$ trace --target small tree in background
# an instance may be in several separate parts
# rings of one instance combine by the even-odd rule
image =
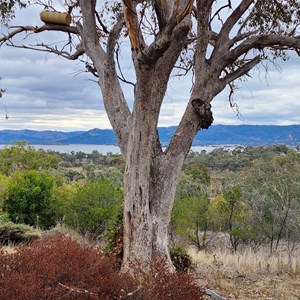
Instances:
[[[241,199],[242,195],[239,188],[233,188],[226,190],[223,194],[216,197],[211,201],[209,208],[207,212],[207,217],[209,221],[210,227],[216,231],[227,232],[229,236],[231,248],[232,251],[236,251],[241,241],[247,237],[247,221],[250,216],[250,211],[246,207],[245,202]]]
[[[57,168],[60,161],[59,155],[55,154],[51,154],[46,151],[42,149],[37,150],[32,146],[28,145],[27,142],[19,141],[14,145],[10,147],[6,147],[0,151],[0,173],[7,175],[10,175],[17,171],[19,172],[23,172],[27,170],[48,170],[52,168],[54,169]]]
[[[178,236],[187,237],[192,244],[197,247],[198,250],[204,250],[210,242],[214,236],[208,236],[209,225],[207,217],[207,212],[209,205],[210,200],[206,194],[203,195],[180,198],[176,198],[172,214],[172,228]]]
[[[289,149],[287,152],[270,153],[267,159],[262,159],[255,160],[251,166],[245,169],[236,181],[243,191],[243,196],[247,201],[249,208],[252,212],[251,222],[262,234],[262,238],[269,241],[270,245],[270,252],[277,249],[280,243],[283,238],[289,239],[296,235],[297,225],[300,221],[300,214],[295,213],[300,211],[300,200],[299,196],[300,188],[300,172],[299,174],[300,165],[299,154]]]
[[[34,170],[30,170],[23,173],[15,172],[12,176],[11,180],[8,185],[8,194],[3,205],[3,209],[8,213],[11,220],[16,223],[22,223],[33,226],[39,227],[43,229],[47,229],[55,226],[54,212],[53,212],[50,201],[54,184],[54,178],[51,176],[46,174],[42,174]]]
[[[102,234],[106,230],[111,219],[117,214],[119,206],[123,203],[123,194],[122,190],[118,188],[107,179],[101,179],[94,182],[88,182],[83,185],[76,184],[71,187],[63,186],[56,188],[51,201],[59,221],[82,234],[88,235],[91,238],[95,238]]]
[[[187,237],[199,250],[204,249],[210,241],[207,234],[208,226],[206,215],[209,203],[209,199],[207,194],[207,190],[210,184],[211,178],[208,169],[200,163],[191,163],[185,168],[184,172],[181,173],[177,187],[175,201],[172,213],[172,228],[175,233],[183,237]]]

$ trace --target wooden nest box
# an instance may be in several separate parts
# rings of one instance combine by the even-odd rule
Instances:
[[[47,10],[43,10],[40,14],[40,18],[44,23],[48,24],[48,23],[52,24],[67,25],[67,26],[70,25],[71,21],[71,15],[67,13],[51,11]]]

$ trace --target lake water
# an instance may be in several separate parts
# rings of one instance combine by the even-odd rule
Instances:
[[[118,146],[112,145],[101,145],[79,144],[68,144],[66,145],[31,145],[36,149],[41,149],[55,151],[61,153],[69,153],[73,151],[76,153],[81,151],[85,153],[91,153],[95,150],[96,150],[100,153],[106,155],[107,153],[120,154],[120,149]],[[235,147],[229,146],[194,146],[190,149],[195,152],[200,152],[204,150],[208,152],[212,151],[214,149],[223,147],[225,149],[232,149]],[[0,145],[0,149],[2,149],[7,146],[9,147],[11,145]]]

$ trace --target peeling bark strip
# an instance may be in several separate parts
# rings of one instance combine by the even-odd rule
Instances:
[[[128,0],[124,0],[123,3],[123,10],[125,22],[127,27],[128,33],[130,39],[131,47],[132,50],[136,50],[139,49],[139,40],[138,31],[139,23],[138,25],[137,15],[134,4],[134,1]]]
[[[213,122],[213,115],[211,109],[211,105],[209,102],[199,99],[193,99],[192,101],[192,105],[196,113],[199,117],[201,121],[201,128],[204,129],[208,129],[211,125]]]

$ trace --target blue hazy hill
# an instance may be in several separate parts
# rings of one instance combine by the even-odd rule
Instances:
[[[291,146],[295,146],[300,144],[300,125],[281,126],[269,125],[213,125],[207,130],[201,130],[195,138],[193,144],[194,146],[213,145],[233,145],[256,146],[283,144]],[[117,141],[113,131],[109,129],[94,129],[87,131],[76,131],[72,132],[50,131],[16,130],[4,130],[0,131],[0,144],[13,144],[17,141],[26,141],[30,144],[88,144],[111,145],[117,145]],[[159,134],[162,145],[167,145],[176,129],[176,126],[159,128]]]

